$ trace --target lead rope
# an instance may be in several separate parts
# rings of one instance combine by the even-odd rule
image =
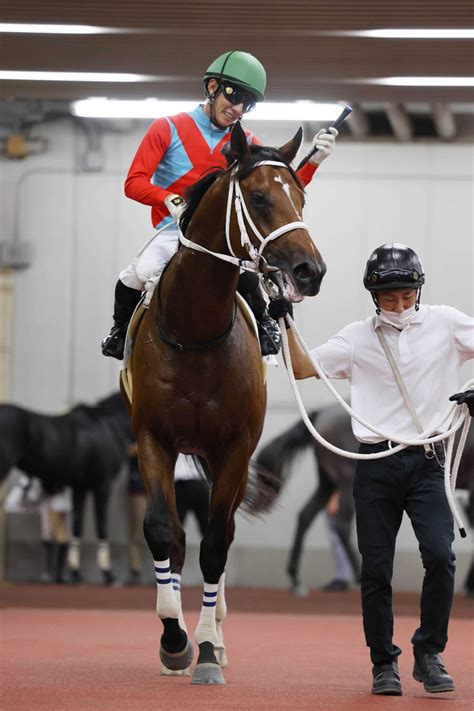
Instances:
[[[292,318],[287,314],[284,319],[279,319],[285,363],[289,378],[302,418],[313,437],[321,444],[334,453],[350,459],[361,460],[381,459],[400,451],[408,446],[428,445],[443,440],[448,440],[444,474],[445,492],[450,509],[458,527],[461,537],[467,536],[462,519],[457,510],[453,494],[456,481],[459,464],[465,444],[470,424],[467,405],[460,406],[456,404],[449,408],[439,425],[431,431],[422,432],[418,438],[406,440],[389,435],[377,429],[355,413],[334,388],[311,354],[296,326]],[[397,442],[397,446],[384,451],[367,454],[349,452],[338,447],[325,440],[315,428],[308,416],[294,377],[287,335],[284,320],[293,330],[298,341],[306,355],[310,360],[317,374],[338,402],[351,417],[376,434],[391,442]],[[451,472],[451,464],[455,433],[463,426],[453,467]],[[462,386],[462,391],[474,387],[474,380],[470,380]],[[441,429],[445,423],[448,428],[443,434],[433,435],[432,432]]]

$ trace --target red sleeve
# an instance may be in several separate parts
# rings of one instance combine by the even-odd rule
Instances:
[[[318,165],[308,161],[301,169],[297,171],[297,175],[305,188],[313,178],[314,174],[318,167]]]
[[[130,167],[125,183],[125,192],[126,196],[139,202],[151,206],[156,206],[161,204],[170,191],[153,185],[150,181],[152,176],[167,150],[171,139],[171,132],[169,124],[166,118],[160,118],[152,124],[142,140]]]

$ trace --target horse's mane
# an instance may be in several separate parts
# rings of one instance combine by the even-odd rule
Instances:
[[[219,176],[224,174],[234,167],[233,157],[228,149],[223,151],[228,163],[227,169],[217,168],[207,173],[194,184],[188,188],[185,194],[187,206],[180,220],[180,230],[185,234],[190,221],[203,197]],[[303,189],[301,182],[294,170],[282,157],[278,149],[271,147],[263,146],[256,144],[251,144],[249,147],[251,155],[251,159],[239,166],[236,176],[241,181],[251,173],[256,163],[266,160],[274,160],[284,163],[299,186]]]

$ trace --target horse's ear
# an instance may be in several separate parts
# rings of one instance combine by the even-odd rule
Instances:
[[[241,126],[240,121],[237,121],[232,129],[230,142],[232,154],[235,160],[242,164],[246,162],[250,159],[251,155],[247,140],[246,134],[245,133]]]
[[[304,128],[300,127],[294,137],[287,143],[278,149],[283,159],[289,164],[293,161],[297,154],[302,142],[303,138],[303,129]]]

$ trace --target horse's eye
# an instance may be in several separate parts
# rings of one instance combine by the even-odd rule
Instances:
[[[252,204],[257,208],[267,207],[269,206],[269,202],[267,198],[264,193],[255,191],[250,194]]]

